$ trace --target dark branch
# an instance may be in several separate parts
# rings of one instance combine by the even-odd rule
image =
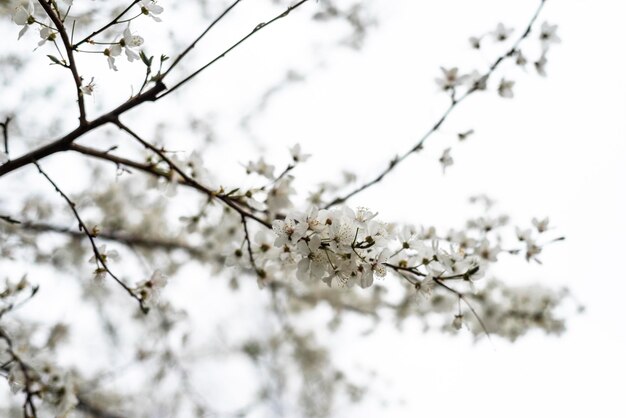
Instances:
[[[139,2],[139,0],[134,0],[132,3],[110,22],[99,29],[91,33],[90,35],[73,45],[74,50],[79,46],[84,43],[90,41],[94,37],[100,33],[104,31],[110,27],[118,23],[118,22],[131,8]]]

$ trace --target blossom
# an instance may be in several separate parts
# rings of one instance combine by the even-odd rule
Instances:
[[[133,35],[130,30],[130,22],[124,31],[123,31],[121,39],[110,47],[105,49],[103,53],[107,58],[110,69],[117,71],[117,68],[115,64],[115,57],[119,56],[124,51],[129,62],[140,59],[139,54],[133,49],[143,45],[144,40],[141,36]]]
[[[476,250],[476,254],[486,261],[496,261],[498,253],[501,251],[499,245],[492,247],[487,239],[481,240],[480,246]]]
[[[291,156],[294,162],[304,162],[310,158],[311,154],[303,154],[301,150],[301,147],[299,143],[298,143],[289,149],[290,151]]]
[[[442,155],[439,159],[440,164],[441,163],[444,173],[446,168],[452,165],[453,165],[454,161],[450,154],[451,150],[450,146],[444,150],[444,151]]]
[[[512,89],[515,83],[514,81],[508,80],[502,78],[500,83],[498,87],[498,93],[501,97],[506,98],[511,98],[514,96],[513,89]]]
[[[469,90],[480,90],[478,91],[486,90],[487,86],[487,82],[488,76],[482,74],[475,70],[473,72],[466,76],[465,80],[466,86],[467,84]]]
[[[464,132],[459,132],[457,135],[459,141],[463,141],[467,139],[467,138],[475,133],[474,129],[470,129]]]
[[[546,72],[547,58],[545,53],[543,53],[539,59],[539,60],[535,61],[534,64],[536,70],[539,75],[544,77],[548,74]]]
[[[540,234],[544,232],[547,231],[549,223],[549,218],[547,217],[543,219],[534,218],[532,219],[532,223]]]
[[[53,30],[48,26],[42,26],[40,30],[40,36],[41,40],[38,42],[38,46],[42,46],[46,41],[50,41],[54,42],[56,38],[56,32]]]
[[[167,285],[168,278],[158,270],[155,270],[149,279],[139,282],[134,290],[135,294],[140,298],[143,303],[149,306],[154,306],[162,290]]]
[[[527,229],[523,230],[518,227],[516,227],[516,235],[519,241],[529,241],[531,240],[532,232],[530,229]]]
[[[92,77],[89,83],[86,85],[80,87],[80,91],[81,91],[83,95],[92,95],[94,91],[95,87],[94,78]]]
[[[303,256],[297,265],[297,278],[302,281],[311,278],[321,279],[326,271],[328,264],[326,257],[322,249],[320,251],[321,243],[321,239],[317,236],[313,236],[308,242],[304,240],[299,241],[297,246],[298,252]]]
[[[141,10],[142,14],[147,15],[153,18],[157,22],[161,22],[160,18],[156,16],[163,12],[163,7],[157,5],[155,0],[141,0]]]
[[[519,49],[516,53],[516,57],[515,62],[517,66],[523,67],[527,64],[528,60],[527,59]]]
[[[32,0],[28,0],[26,7],[22,4],[18,5],[15,9],[13,16],[12,15],[13,21],[19,26],[23,26],[19,33],[18,38],[19,40],[28,29],[29,25],[35,23],[34,12],[34,5]]]
[[[452,320],[452,325],[454,329],[458,331],[459,330],[462,328],[463,322],[463,316],[462,314],[459,314],[455,315],[453,322]]]
[[[514,29],[505,27],[502,23],[498,23],[497,27],[496,28],[492,33],[492,35],[496,41],[502,42],[509,38],[509,36],[513,33]]]
[[[297,222],[293,217],[289,217],[283,221],[284,220],[275,220],[272,224],[272,228],[277,235],[274,244],[277,247],[281,247],[286,244],[290,243],[294,244],[307,233],[307,224],[301,222]]]
[[[109,260],[117,260],[119,257],[119,253],[115,250],[106,251],[106,245],[102,245],[97,249],[97,253],[100,257],[95,254],[89,259],[89,262],[97,265],[98,263],[102,262],[105,264],[107,264]]]
[[[445,67],[440,67],[444,77],[435,79],[436,83],[445,91],[452,89],[461,84],[467,79],[467,75],[458,75],[458,68],[456,67],[449,69],[443,68]]]
[[[293,194],[294,190],[291,184],[293,180],[293,176],[285,176],[276,182],[275,184],[268,193],[265,203],[269,213],[274,214],[278,213],[280,210],[288,208],[292,206],[290,198]]]
[[[480,49],[480,46],[481,38],[472,36],[472,37],[469,38],[469,42],[470,44],[473,49]]]
[[[547,22],[543,22],[542,26],[541,26],[539,38],[545,50],[552,44],[560,43],[561,41],[560,37],[556,33],[558,26],[556,25],[552,25]]]
[[[257,162],[249,161],[245,167],[247,174],[255,173],[271,180],[275,179],[274,172],[275,166],[270,164],[266,163],[263,157],[256,161]]]
[[[433,276],[428,276],[421,280],[422,281],[417,281],[415,284],[416,291],[418,296],[427,299],[431,296],[432,290],[436,284],[432,277]]]

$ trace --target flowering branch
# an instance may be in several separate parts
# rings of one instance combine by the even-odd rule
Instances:
[[[461,96],[457,99],[453,91],[450,104],[443,114],[437,121],[422,137],[413,147],[400,156],[394,157],[389,163],[387,167],[375,178],[346,194],[334,199],[324,206],[326,209],[344,203],[353,196],[371,187],[380,182],[403,161],[412,154],[422,150],[427,139],[439,129],[446,120],[450,113],[463,101],[472,94],[482,90],[482,87],[505,59],[512,57],[516,53],[521,42],[528,37],[546,1],[547,0],[540,0],[540,4],[530,20],[524,32],[517,40],[510,49],[496,59],[490,66],[487,72],[472,86]]]
[[[198,190],[202,191],[210,198],[216,198],[239,213],[241,216],[252,219],[266,227],[271,229],[271,226],[268,222],[245,210],[227,194],[214,191],[201,184],[190,176],[167,156],[165,154],[163,150],[158,148],[142,138],[132,130],[118,120],[113,122],[121,129],[126,132],[145,147],[159,156],[163,161],[167,163],[171,170],[187,184]]]

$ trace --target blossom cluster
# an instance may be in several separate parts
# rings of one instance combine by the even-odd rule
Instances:
[[[499,248],[486,238],[478,239],[470,238],[463,232],[453,232],[447,237],[438,237],[432,228],[417,229],[410,226],[400,227],[375,220],[376,214],[364,208],[359,208],[355,211],[347,207],[328,210],[312,210],[307,214],[295,213],[282,220],[275,220],[272,226],[276,236],[274,244],[279,250],[279,258],[283,264],[292,265],[299,280],[320,280],[330,286],[334,284],[349,287],[356,285],[365,288],[372,286],[375,277],[384,278],[390,269],[410,282],[421,295],[428,296],[436,283],[454,278],[472,282],[483,276],[488,262],[495,261]]]

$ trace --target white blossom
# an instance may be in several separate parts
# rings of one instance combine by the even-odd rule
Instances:
[[[40,35],[41,40],[38,42],[38,46],[42,46],[46,41],[50,41],[53,42],[56,38],[56,32],[53,30],[48,26],[42,26],[39,33]]]
[[[304,162],[310,158],[311,154],[303,154],[301,150],[301,147],[299,143],[298,143],[289,149],[290,151],[291,156],[294,162],[298,163],[299,162]]]
[[[542,219],[534,218],[532,219],[532,223],[540,234],[548,230],[549,220],[548,216],[547,217]]]
[[[501,97],[506,98],[511,98],[514,96],[513,89],[515,82],[513,81],[502,78],[498,87],[498,93]]]
[[[256,161],[257,162],[252,161],[248,162],[248,163],[245,167],[247,174],[255,173],[271,180],[275,178],[274,174],[275,166],[270,164],[266,163],[263,157]]]
[[[509,37],[514,31],[514,29],[505,27],[502,23],[498,23],[497,27],[496,28],[492,33],[492,35],[496,41],[501,42],[507,40]]]
[[[92,77],[89,83],[80,87],[80,89],[83,95],[92,95],[95,89],[95,87],[94,78]]]
[[[449,69],[443,68],[445,67],[440,67],[444,77],[435,79],[436,83],[440,86],[442,90],[446,91],[454,88],[462,84],[467,80],[468,76],[466,75],[459,75],[457,67]]]
[[[161,292],[167,284],[168,278],[158,270],[153,272],[150,278],[140,282],[135,286],[134,292],[141,300],[144,305],[151,307],[155,307]]]
[[[449,147],[444,150],[442,156],[438,159],[441,164],[444,172],[445,172],[446,168],[452,165],[453,165],[454,161],[451,155],[450,156],[451,150]]]
[[[469,38],[469,42],[472,48],[475,49],[480,49],[481,43],[481,39],[482,38],[473,36]]]
[[[547,58],[545,53],[543,53],[538,60],[534,62],[534,66],[536,70],[539,75],[544,77],[547,76],[546,69],[547,62]]]
[[[459,330],[462,328],[463,322],[463,315],[461,314],[456,314],[452,323],[453,328],[458,331]]]
[[[552,25],[547,22],[543,22],[540,31],[539,38],[541,42],[544,49],[546,49],[552,44],[560,43],[561,41],[560,37],[556,33],[558,26],[556,25]]]
[[[159,6],[154,0],[141,0],[141,10],[144,15],[147,15],[154,19],[157,22],[161,22],[160,18],[156,16],[163,12],[163,7]]]
[[[34,5],[32,0],[28,0],[25,8],[23,3],[17,6],[14,11],[12,18],[13,20],[18,26],[22,26],[18,36],[18,40],[23,36],[28,29],[31,24],[35,23],[34,12]]]
[[[107,263],[112,260],[117,260],[119,257],[119,253],[115,250],[107,251],[105,243],[98,247],[98,252],[101,258],[98,258],[95,253],[89,260],[89,262],[95,264],[99,264],[102,262]]]
[[[129,62],[132,62],[140,59],[139,54],[134,50],[144,43],[144,39],[140,36],[132,34],[130,30],[130,22],[123,32],[120,40],[104,50],[104,54],[107,58],[110,69],[117,71],[117,68],[115,64],[115,58],[121,55],[122,51],[124,51]]]

